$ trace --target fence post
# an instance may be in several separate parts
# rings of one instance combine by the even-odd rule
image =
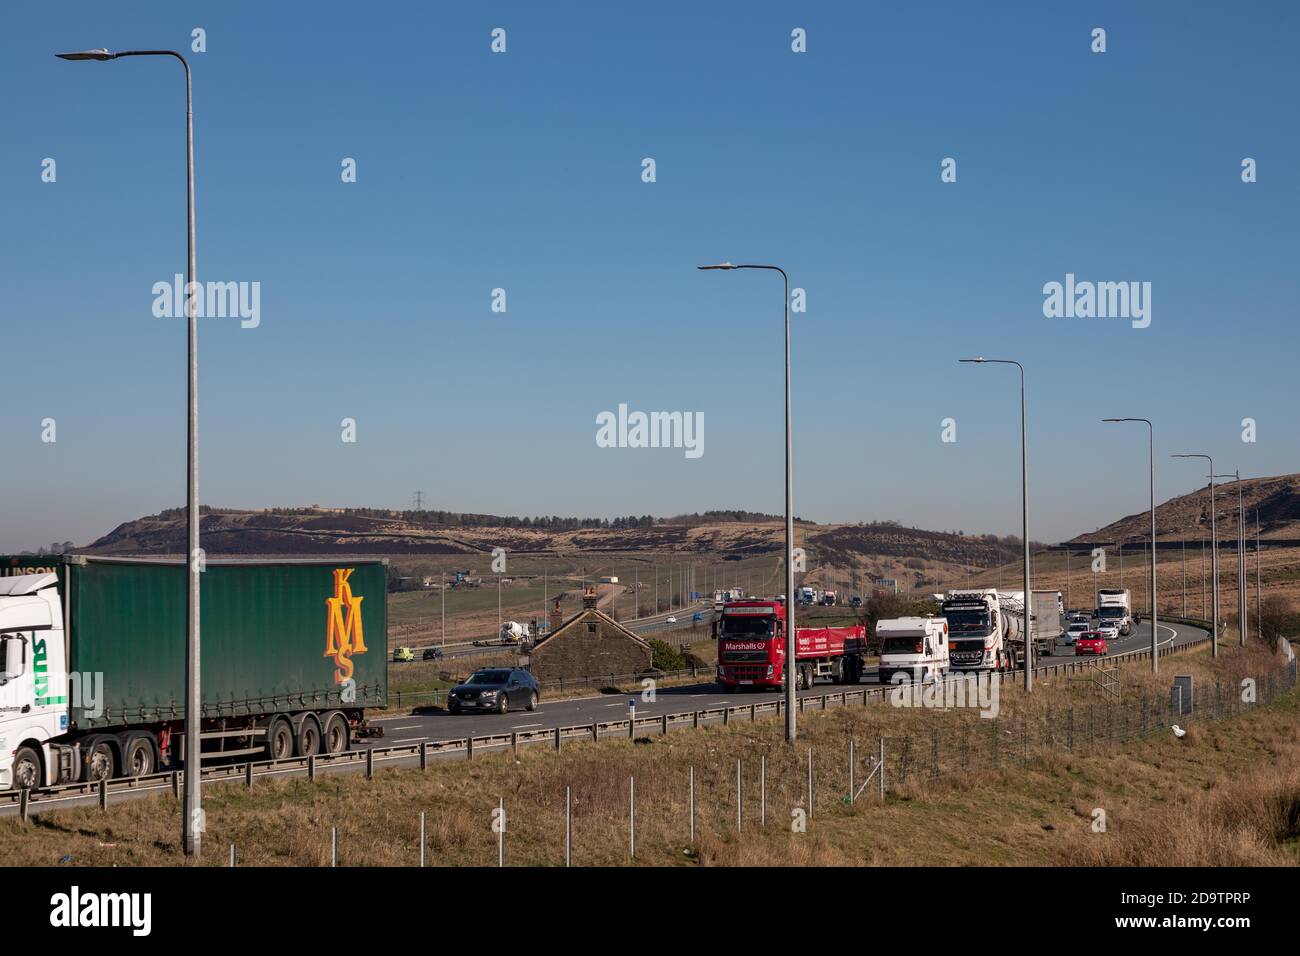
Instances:
[[[668,716],[666,713],[661,716],[661,735],[667,735],[669,728],[669,723]]]
[[[558,725],[554,730],[554,749],[558,752],[561,748],[561,729]]]
[[[29,817],[29,809],[30,789],[24,788],[19,791],[19,815],[21,820],[25,822]]]
[[[756,705],[751,703],[750,708],[750,716],[751,722],[756,721]]]
[[[729,721],[729,716],[731,708],[724,705],[723,714],[723,725],[728,727]]]
[[[504,839],[506,827],[505,823],[504,804],[503,797],[499,797],[498,816],[498,864],[499,868],[504,866]]]
[[[813,747],[808,747],[808,764],[807,768],[808,784],[808,817],[812,818],[814,810],[814,780]]]
[[[511,731],[511,744],[512,752],[517,755],[518,751],[518,732],[513,730]]]
[[[245,764],[245,779],[246,789],[252,790],[253,784],[253,763],[251,760]]]
[[[237,858],[236,847],[234,843],[230,844],[229,866],[234,869],[237,865]]]
[[[689,824],[690,842],[693,844],[695,840],[695,777],[693,765],[689,772]]]
[[[420,768],[422,771],[427,769],[428,759],[428,741],[421,741],[419,754],[420,756]]]
[[[367,779],[373,779],[374,771],[374,749],[372,747],[367,749],[366,754],[366,775]]]
[[[419,867],[423,868],[425,864],[426,832],[426,811],[420,811],[420,830],[419,863]]]
[[[597,742],[599,738],[599,727],[598,723],[594,722],[591,726],[592,738],[592,742]]]
[[[179,773],[176,771],[172,771],[171,775],[172,797],[179,799],[181,794],[180,781]]]
[[[765,754],[760,756],[760,825],[765,825],[766,819],[766,777]]]
[[[741,832],[743,825],[743,807],[742,760],[738,758],[736,764],[737,802],[737,831]]]
[[[99,804],[101,811],[106,811],[108,807],[108,800],[107,783],[105,778],[100,778],[98,788]]]
[[[630,853],[631,859],[635,859],[635,851],[636,847],[635,840],[635,777],[630,775],[629,822]]]
[[[474,760],[474,738],[472,734],[470,736],[465,738],[465,760]]]
[[[565,804],[565,863],[566,867],[572,867],[572,829],[571,806],[571,788],[566,785]]]
[[[700,725],[700,715],[699,710],[695,711],[693,716],[694,722],[693,724],[694,728],[698,729]]]
[[[878,758],[879,780],[879,793],[882,803],[884,802],[886,793],[885,774],[885,739],[883,736],[879,738],[879,754]]]
[[[851,738],[849,742],[848,754],[849,764],[848,769],[849,787],[848,792],[850,805],[854,804],[855,796],[855,768],[854,763],[855,759],[854,748],[854,742]]]

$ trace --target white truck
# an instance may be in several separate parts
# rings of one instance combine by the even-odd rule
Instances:
[[[949,671],[950,659],[948,623],[946,619],[928,616],[878,620],[876,627],[876,634],[880,645],[879,683],[884,684],[902,680],[897,675],[904,674],[909,682],[925,682],[944,679]]]
[[[1007,605],[1023,606],[1023,601],[1014,601],[1014,594],[1000,592],[995,588],[953,590],[946,593],[941,606],[949,631],[950,665],[953,670],[1008,670],[1015,667],[1023,648],[1021,615],[1011,613]]]
[[[514,621],[507,621],[501,625],[500,639],[503,643],[516,644],[532,638],[531,630],[528,624]]]
[[[1127,636],[1131,633],[1133,624],[1131,594],[1128,589],[1118,588],[1102,588],[1097,591],[1096,611],[1094,616],[1103,622],[1114,623],[1122,636]]]

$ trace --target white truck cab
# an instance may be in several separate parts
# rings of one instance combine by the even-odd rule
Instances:
[[[0,578],[0,790],[14,786],[16,773],[20,787],[46,786],[53,781],[58,773],[47,742],[67,732],[69,716],[63,616],[55,573],[41,573]]]
[[[877,622],[876,631],[880,646],[879,683],[884,684],[893,682],[898,674],[905,674],[908,681],[921,682],[944,679],[949,671],[949,636],[947,619],[931,617],[905,617],[896,619],[883,619]]]

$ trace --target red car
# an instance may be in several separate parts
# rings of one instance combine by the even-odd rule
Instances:
[[[1090,630],[1080,634],[1075,643],[1076,656],[1091,655],[1101,656],[1108,653],[1108,644],[1106,638],[1100,631]]]

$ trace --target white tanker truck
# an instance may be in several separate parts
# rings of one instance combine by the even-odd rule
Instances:
[[[1001,592],[994,588],[953,590],[945,593],[942,605],[942,615],[949,623],[950,669],[991,671],[1012,669],[1023,659],[1023,594],[1019,592]]]

